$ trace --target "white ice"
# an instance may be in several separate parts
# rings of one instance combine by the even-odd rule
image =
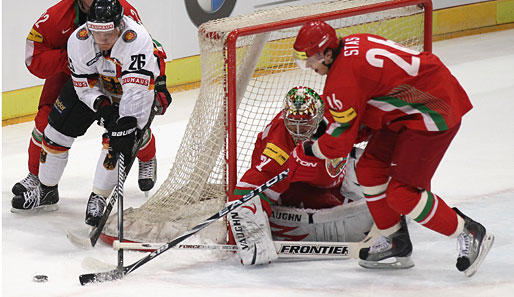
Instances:
[[[241,266],[236,256],[225,252],[183,251],[171,250],[156,258],[119,281],[82,286],[78,283],[78,275],[95,271],[82,267],[84,257],[93,257],[112,264],[116,264],[116,252],[102,243],[93,250],[80,250],[70,244],[64,234],[65,229],[84,230],[84,215],[87,198],[90,193],[102,130],[94,125],[86,135],[78,139],[70,152],[69,162],[59,186],[61,198],[58,211],[29,216],[10,213],[11,186],[27,174],[27,148],[33,122],[2,127],[2,296],[225,296],[455,296],[513,296],[514,286],[514,85],[514,29],[472,36],[434,43],[434,50],[449,67],[469,94],[474,108],[464,119],[459,133],[450,147],[433,180],[433,190],[450,205],[459,207],[464,213],[483,223],[497,237],[494,246],[475,276],[467,278],[455,268],[456,242],[413,223],[409,223],[414,249],[413,258],[416,264],[414,268],[402,271],[376,271],[359,268],[356,260],[284,262],[276,262],[267,266],[248,268]],[[164,117],[155,120],[153,130],[157,137],[158,185],[162,183],[170,168],[198,91],[194,90],[175,94],[173,105]],[[146,199],[138,189],[135,170],[129,176],[125,189],[125,206],[138,206]],[[145,255],[138,252],[126,252],[125,261],[128,265]],[[48,274],[49,282],[36,284],[31,278],[37,274]]]

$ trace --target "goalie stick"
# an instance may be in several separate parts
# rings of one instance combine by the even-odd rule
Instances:
[[[287,177],[289,169],[287,169],[252,191],[238,200],[236,200],[224,208],[201,223],[197,225],[185,233],[175,238],[169,242],[163,245],[143,258],[130,265],[106,272],[93,273],[80,275],[79,280],[82,286],[83,285],[94,282],[100,282],[116,280],[121,278],[153,259],[200,231],[212,223],[225,216],[230,212],[277,183]]]
[[[369,247],[374,242],[378,235],[378,230],[375,224],[371,229],[363,240],[359,242],[324,242],[302,241],[274,241],[275,248],[278,255],[279,259],[310,259],[314,260],[327,259],[350,259],[348,258],[359,259],[359,249]],[[229,251],[233,252],[238,250],[236,245],[211,244],[180,244],[172,248],[178,250],[208,250]],[[123,249],[140,250],[147,250],[151,251],[159,249],[163,244],[151,243],[121,242],[115,239],[112,244],[115,250]]]
[[[274,243],[279,259],[290,260],[344,260],[352,258],[358,258],[358,254],[361,248],[369,247],[375,240],[378,235],[378,228],[374,225],[365,238],[359,242],[319,242],[297,241],[274,241]],[[204,250],[231,252],[237,252],[237,246],[225,244],[178,244],[170,249],[177,250]],[[143,251],[153,251],[164,245],[157,243],[147,243],[125,242],[120,243],[117,239],[112,242],[114,250],[123,249],[127,249]],[[85,269],[98,270],[112,270],[117,268],[117,266],[92,257],[85,257],[82,264]]]
[[[82,237],[75,235],[70,231],[66,230],[66,235],[70,242],[79,248],[90,249],[95,246],[115,204],[118,198],[118,194],[120,185],[119,181],[107,205],[101,220],[96,228],[94,227],[90,230],[89,235],[87,238]],[[149,129],[154,117],[158,110],[154,98],[154,103],[147,124],[143,127],[141,136],[138,140],[136,144],[132,149],[132,155],[129,161],[125,166],[125,176],[127,176],[137,156],[137,154],[143,143],[144,133]],[[118,180],[121,178],[118,176]]]

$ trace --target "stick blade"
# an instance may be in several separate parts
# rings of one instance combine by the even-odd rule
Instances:
[[[120,279],[123,277],[123,273],[116,269],[111,271],[105,272],[95,273],[83,274],[79,276],[79,280],[81,285],[83,285],[100,282],[112,281]]]
[[[84,249],[91,249],[95,247],[93,246],[90,238],[89,237],[85,238],[80,236],[78,236],[69,231],[66,231],[66,235],[70,242],[77,247]]]

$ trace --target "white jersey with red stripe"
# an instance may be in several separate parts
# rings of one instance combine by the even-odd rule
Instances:
[[[154,99],[154,81],[160,74],[161,70],[158,58],[154,54],[154,44],[150,35],[143,26],[125,15],[122,20],[122,31],[109,53],[102,51],[95,42],[93,37],[84,24],[75,30],[68,40],[68,54],[73,83],[78,96],[87,106],[94,110],[93,105],[97,96],[104,95],[110,97],[113,102],[119,102],[119,117],[133,116],[137,119],[138,127],[142,128],[148,120]]]

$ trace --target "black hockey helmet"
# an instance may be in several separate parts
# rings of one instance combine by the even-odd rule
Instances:
[[[89,29],[95,31],[107,31],[112,30],[120,25],[124,14],[122,6],[118,0],[95,0],[92,4],[88,13],[87,20]]]

